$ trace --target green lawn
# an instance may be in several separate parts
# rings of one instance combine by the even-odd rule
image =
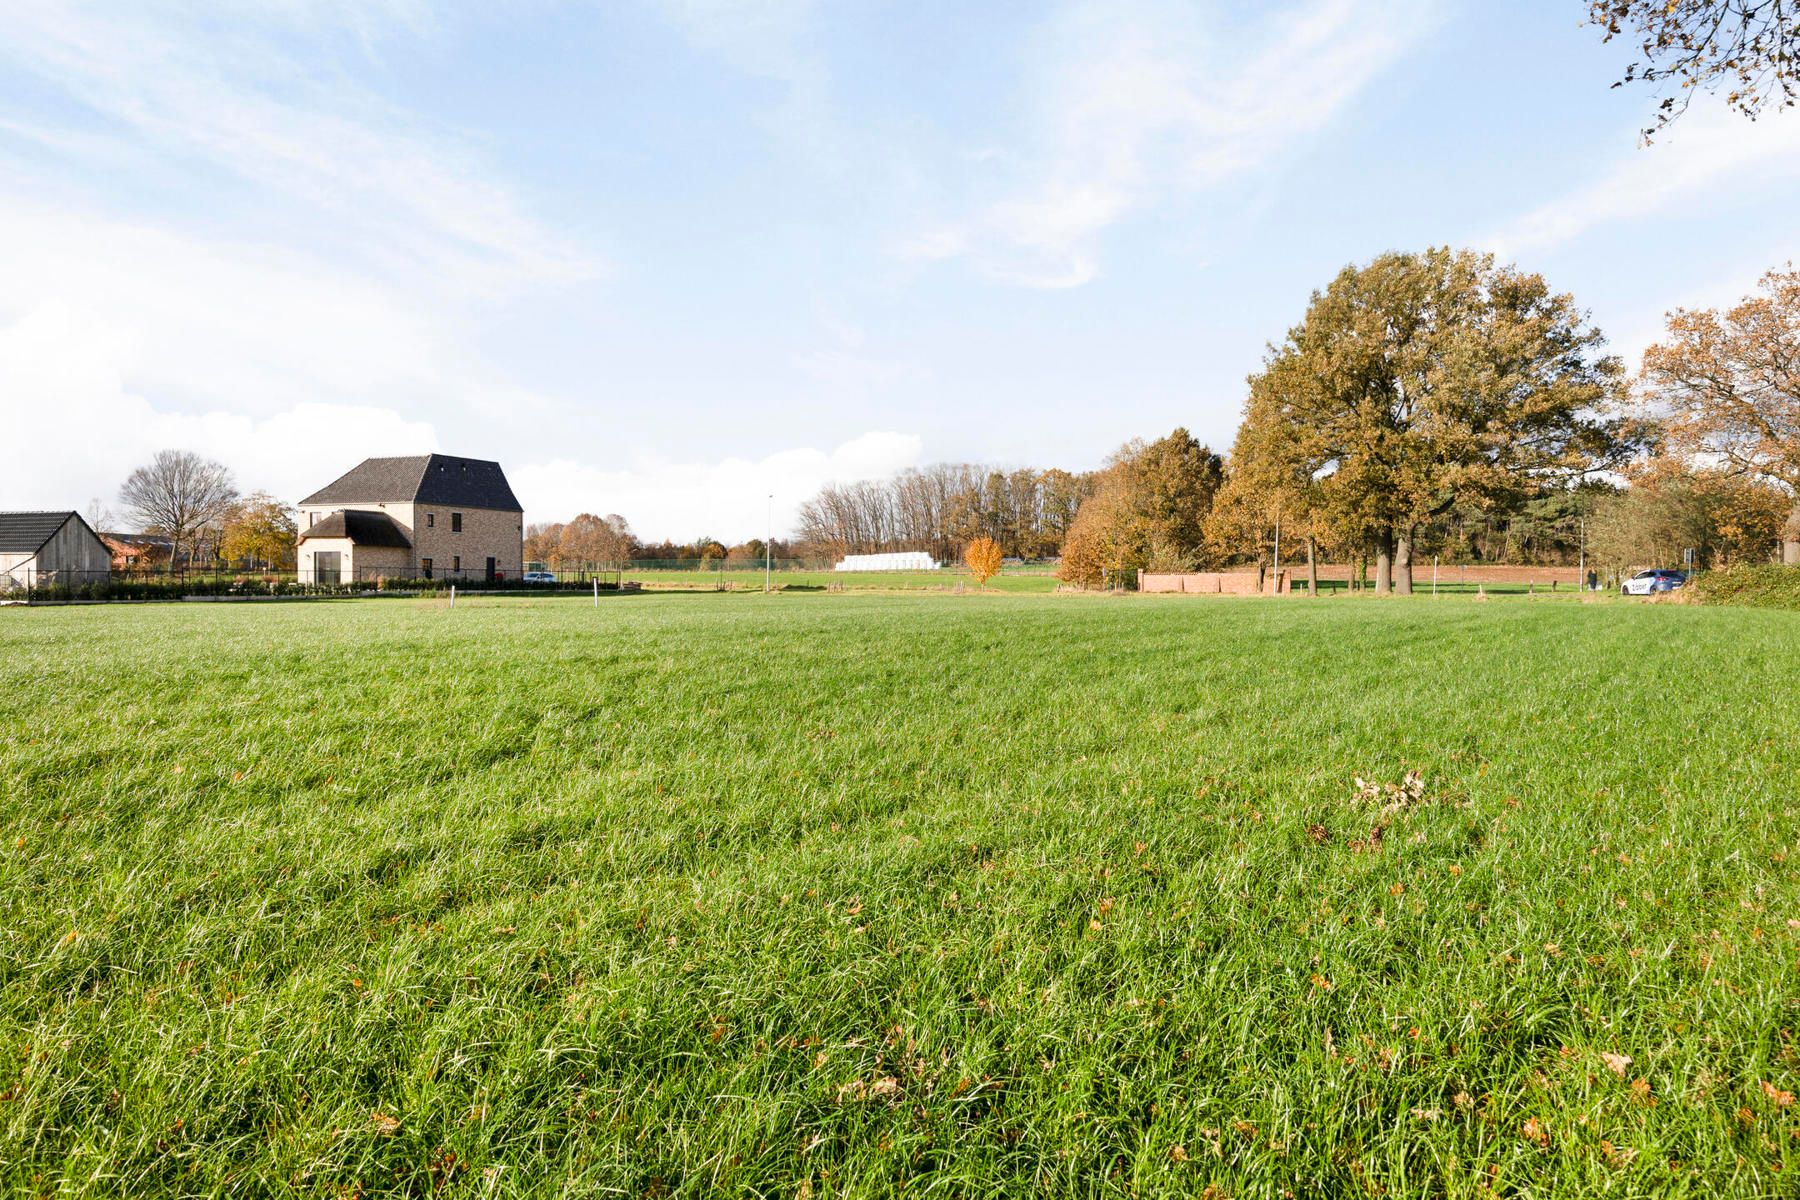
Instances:
[[[773,587],[801,590],[825,590],[835,586],[848,591],[877,590],[936,590],[975,589],[973,578],[963,569],[950,568],[931,571],[852,572],[784,570],[772,571],[770,581]],[[625,570],[621,578],[638,582],[647,588],[716,589],[762,591],[765,576],[759,571],[688,571],[651,568]],[[1051,570],[1039,567],[1007,570],[992,578],[986,586],[987,590],[1014,593],[1051,593],[1060,584]]]
[[[1430,600],[646,594],[587,599],[323,602],[0,610],[0,1188],[20,1195],[1127,1196],[1795,1196],[1800,1165],[1800,815],[1800,614],[1674,606]]]

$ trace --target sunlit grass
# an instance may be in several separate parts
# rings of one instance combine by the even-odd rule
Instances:
[[[980,589],[966,570],[954,567],[929,571],[838,572],[830,570],[777,570],[770,573],[768,581],[773,589],[869,591],[957,591],[982,590],[1015,593],[1047,593],[1055,591],[1059,583],[1052,570],[1043,567],[1011,568],[995,576]],[[764,572],[747,570],[698,571],[652,568],[624,570],[622,578],[652,589],[670,588],[762,591],[765,581]]]
[[[184,605],[0,612],[0,1180],[20,1194],[877,1195],[1412,1195],[1792,1195],[1800,1122],[1800,615],[1627,604],[1122,597],[624,595],[602,598]],[[1388,791],[1418,770],[1420,795]]]

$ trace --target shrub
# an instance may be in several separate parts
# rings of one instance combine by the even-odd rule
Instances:
[[[1700,574],[1696,577],[1694,587],[1700,598],[1708,604],[1727,604],[1800,610],[1800,568],[1777,565],[1744,565]]]

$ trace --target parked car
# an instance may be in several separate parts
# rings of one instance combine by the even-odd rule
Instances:
[[[1652,569],[1640,572],[1624,582],[1621,589],[1624,595],[1644,596],[1672,591],[1687,584],[1687,575],[1681,571],[1666,569]]]
[[[556,576],[553,572],[545,571],[526,571],[521,578],[527,583],[556,583]]]

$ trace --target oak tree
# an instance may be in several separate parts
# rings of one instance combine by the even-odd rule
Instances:
[[[1099,585],[1110,576],[1143,569],[1181,571],[1194,569],[1207,555],[1206,527],[1216,494],[1224,482],[1223,459],[1182,427],[1150,443],[1133,440],[1119,449],[1095,481],[1092,494],[1079,506],[1064,543],[1059,578],[1087,586]]]
[[[1665,340],[1645,351],[1642,370],[1642,397],[1654,415],[1662,417],[1669,453],[1776,485],[1789,496],[1794,506],[1784,535],[1784,562],[1800,566],[1800,271],[1790,268],[1768,272],[1760,281],[1758,293],[1723,311],[1678,309],[1668,315]]]
[[[1628,423],[1614,414],[1623,369],[1617,359],[1600,353],[1605,340],[1568,295],[1551,292],[1543,279],[1472,251],[1433,248],[1421,253],[1386,253],[1365,266],[1349,266],[1313,297],[1303,318],[1267,356],[1263,370],[1251,378],[1239,470],[1253,473],[1271,493],[1267,504],[1293,503],[1318,533],[1326,531],[1345,549],[1367,546],[1376,556],[1377,592],[1411,591],[1411,550],[1417,526],[1462,501],[1496,512],[1518,505],[1550,483],[1577,479],[1621,463],[1632,446]]]
[[[220,552],[227,560],[248,562],[252,567],[282,568],[293,564],[298,530],[292,509],[266,492],[257,492],[229,506],[221,520]]]
[[[1800,96],[1800,4],[1792,0],[1589,0],[1589,22],[1603,29],[1605,42],[1620,38],[1637,41],[1640,60],[1630,64],[1617,86],[1639,81],[1673,90],[1659,102],[1655,128],[1643,131],[1646,139],[1684,113],[1697,92],[1725,89],[1727,106],[1753,119],[1768,108],[1792,107]]]

